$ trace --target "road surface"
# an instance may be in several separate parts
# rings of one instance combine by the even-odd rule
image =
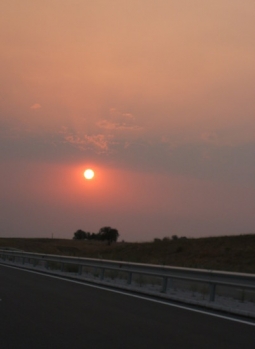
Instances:
[[[53,349],[78,348],[95,349],[137,349],[166,349],[170,348],[177,349],[236,349],[255,349],[255,326],[251,324],[238,322],[176,307],[105,290],[73,282],[21,270],[0,265],[0,343],[1,349],[37,349],[42,348]]]

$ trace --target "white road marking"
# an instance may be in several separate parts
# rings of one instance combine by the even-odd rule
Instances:
[[[176,304],[170,303],[152,298],[144,296],[142,296],[130,293],[123,291],[116,290],[109,288],[103,286],[95,285],[88,283],[74,280],[41,272],[36,271],[17,267],[3,264],[0,263],[0,265],[15,269],[24,271],[45,276],[70,282],[90,287],[108,291],[111,292],[120,294],[144,300],[150,301],[156,303],[165,305],[194,312],[219,318],[248,325],[253,326],[255,327],[255,322],[252,322],[246,321],[228,316],[218,314],[205,311]],[[171,302],[171,300],[168,301]]]

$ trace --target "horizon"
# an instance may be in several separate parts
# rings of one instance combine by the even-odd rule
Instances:
[[[189,236],[180,236],[176,235],[170,236],[165,236],[160,238],[156,237],[151,240],[132,241],[121,239],[121,235],[119,235],[119,237],[116,242],[113,242],[114,244],[119,243],[151,243],[158,242],[154,240],[158,240],[160,242],[169,241],[173,241],[187,239],[205,239],[224,238],[239,237],[246,236],[255,235],[255,232],[251,232],[249,233],[233,234],[205,236],[195,236],[197,237]],[[106,241],[99,240],[79,239],[74,239],[73,237],[74,233],[71,238],[65,237],[66,238],[52,237],[39,236],[35,237],[26,237],[16,236],[18,237],[12,236],[14,237],[1,236],[0,239],[36,239],[41,240],[39,239],[50,240],[62,240],[85,241],[89,241],[104,244],[105,242]],[[173,236],[177,236],[177,238],[173,238]],[[90,232],[91,234],[94,232]]]

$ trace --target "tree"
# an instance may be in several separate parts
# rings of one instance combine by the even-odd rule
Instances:
[[[113,242],[116,242],[119,236],[118,230],[114,228],[108,227],[104,227],[100,229],[98,235],[99,240],[105,241],[106,240],[107,240],[109,245]]]
[[[178,236],[176,235],[172,235],[172,240],[178,240]]]
[[[93,233],[86,232],[80,229],[75,232],[73,238],[75,240],[85,240],[83,239],[90,240],[95,240],[108,241],[109,246],[112,242],[116,242],[119,236],[118,230],[110,227],[102,227],[97,234]]]
[[[98,235],[94,233],[92,233],[89,238],[91,240],[98,240]]]
[[[74,234],[74,235],[73,239],[77,240],[81,240],[85,239],[87,234],[82,230],[81,229],[77,230]]]

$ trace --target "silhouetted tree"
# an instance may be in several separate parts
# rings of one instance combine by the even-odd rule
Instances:
[[[93,233],[91,234],[89,239],[92,240],[98,240],[98,238],[97,234]]]
[[[98,235],[99,240],[100,240],[104,241],[107,240],[109,245],[110,244],[113,242],[116,242],[119,236],[118,230],[114,228],[108,227],[104,227],[100,229]]]
[[[73,238],[73,239],[78,240],[85,240],[83,239],[91,240],[95,240],[108,241],[108,244],[111,244],[112,242],[116,242],[119,236],[118,230],[110,227],[104,227],[99,230],[98,234],[86,232],[80,229],[75,232]]]
[[[176,235],[172,235],[172,240],[178,240],[178,236]]]
[[[73,239],[78,240],[82,240],[86,238],[87,234],[87,233],[80,229],[78,230],[74,233],[74,235]]]

